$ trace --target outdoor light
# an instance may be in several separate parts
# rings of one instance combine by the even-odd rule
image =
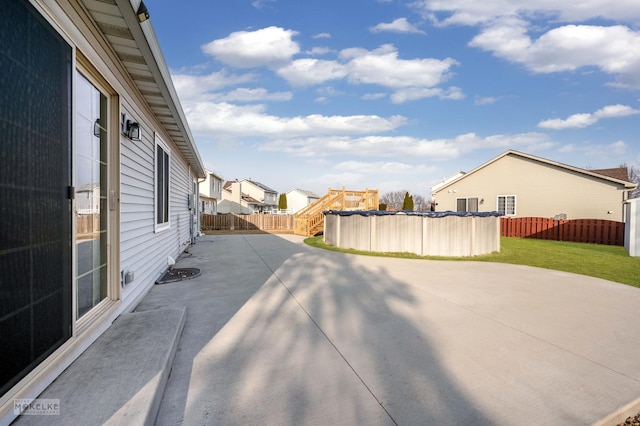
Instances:
[[[136,14],[140,23],[144,22],[149,19],[149,14],[147,9],[143,2],[141,2],[138,9]]]
[[[125,114],[122,114],[121,132],[128,137],[131,141],[141,141],[141,131],[139,123],[134,121],[129,117]]]

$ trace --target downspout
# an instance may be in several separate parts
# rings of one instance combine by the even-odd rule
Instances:
[[[201,179],[200,181],[197,177],[197,186],[196,203],[197,209],[196,207],[197,220],[198,232],[198,236],[202,235],[201,226],[201,216],[199,211],[198,210],[200,204],[199,195],[199,185],[204,182],[205,182],[207,178],[206,177]]]

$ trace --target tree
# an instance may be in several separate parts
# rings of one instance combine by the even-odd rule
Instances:
[[[405,190],[401,191],[397,191],[385,193],[379,200],[380,203],[385,204],[389,207],[394,210],[401,210],[403,205]]]
[[[628,176],[629,181],[638,184],[638,187],[629,193],[629,198],[636,198],[640,197],[640,168],[632,165],[630,166],[626,164],[621,164],[620,167],[626,167],[628,171]]]
[[[404,210],[404,201],[407,190],[400,191],[397,191],[385,193],[380,199],[379,203],[388,206],[392,210]],[[413,195],[411,197],[414,203],[412,210],[417,211],[430,211],[431,206],[431,202],[421,195]]]
[[[413,210],[414,206],[413,198],[410,196],[408,192],[406,192],[404,198],[402,209],[403,210]]]
[[[432,210],[431,209],[431,202],[421,195],[414,195],[412,197],[414,201],[414,209],[412,210],[416,211],[423,212]]]
[[[381,203],[379,203],[379,209],[377,210],[382,211],[386,211],[387,209],[387,204]]]
[[[285,193],[281,193],[279,197],[278,208],[281,210],[287,210],[287,198]]]

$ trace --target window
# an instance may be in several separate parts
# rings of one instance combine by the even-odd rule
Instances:
[[[156,231],[158,231],[169,227],[169,200],[170,152],[158,137],[156,135]]]
[[[478,212],[478,197],[472,198],[456,198],[456,211],[461,212]]]
[[[506,215],[516,215],[516,195],[509,195],[507,196],[498,196],[497,201],[497,211]]]
[[[108,212],[106,208],[107,204],[108,132],[108,98],[83,74],[77,71],[75,93],[76,110],[75,117],[74,172],[76,193],[84,196],[76,196],[76,206],[74,210],[76,225],[76,295],[77,319],[83,316],[108,296],[107,281]]]

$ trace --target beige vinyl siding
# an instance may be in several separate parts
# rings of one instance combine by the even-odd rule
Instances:
[[[457,198],[476,197],[484,201],[478,206],[480,211],[494,211],[498,209],[498,196],[516,196],[516,217],[551,217],[564,213],[570,219],[584,218],[623,221],[623,190],[621,186],[611,182],[557,166],[514,155],[506,155],[452,184],[437,193],[438,211],[455,210]]]

